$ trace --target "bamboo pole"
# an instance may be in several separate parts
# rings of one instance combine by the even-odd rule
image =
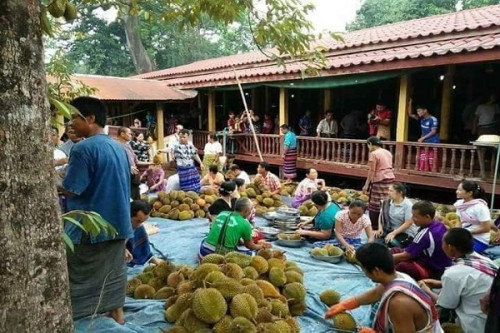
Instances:
[[[235,68],[233,66],[234,75],[240,91],[241,97],[243,101],[244,106],[246,115],[249,121],[250,129],[253,135],[253,136],[257,150],[260,161],[262,162],[264,161],[261,152],[260,148],[254,128],[252,120],[250,116],[243,89]]]

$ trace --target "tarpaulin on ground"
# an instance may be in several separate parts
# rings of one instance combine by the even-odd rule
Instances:
[[[286,248],[273,246],[286,251],[287,260],[295,261],[305,273],[304,282],[307,289],[307,304],[308,308],[304,315],[297,318],[300,324],[302,332],[314,333],[333,332],[332,322],[322,319],[327,307],[320,302],[318,294],[327,289],[334,289],[341,293],[344,298],[358,294],[370,288],[373,284],[361,271],[359,267],[345,262],[337,265],[314,260],[310,256],[308,252],[311,248],[311,244],[301,248]],[[205,218],[186,221],[175,221],[156,218],[152,218],[149,222],[154,223],[160,228],[160,232],[149,237],[150,241],[155,248],[175,263],[195,266],[197,262],[197,255],[200,243],[208,231],[208,222]],[[76,332],[160,332],[173,325],[166,322],[164,318],[163,301],[149,300],[137,300],[127,297],[125,307],[125,316],[126,324],[122,326],[116,323],[112,319],[101,316],[81,319],[75,322]],[[360,325],[370,325],[370,306],[365,306],[351,312]],[[144,267],[141,266],[127,269],[129,278],[141,272]],[[153,249],[154,254],[160,258],[161,254]],[[264,224],[264,220],[259,220],[257,224]]]

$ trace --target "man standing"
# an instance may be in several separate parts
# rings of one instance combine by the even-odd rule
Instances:
[[[269,164],[266,162],[260,162],[257,169],[257,175],[254,180],[258,180],[262,181],[262,183],[268,187],[271,194],[279,194],[281,190],[281,186],[280,179],[275,175],[269,171]]]
[[[284,178],[290,179],[290,181],[297,177],[297,171],[296,167],[297,161],[297,139],[295,134],[289,129],[288,125],[284,124],[280,126],[281,132],[284,136],[284,142],[283,165],[283,172]]]
[[[388,110],[384,102],[379,101],[376,105],[375,109],[371,111],[368,115],[369,136],[376,136],[383,140],[391,140],[391,129],[392,111]]]
[[[117,235],[102,234],[92,235],[85,233],[71,223],[64,226],[66,232],[75,245],[74,251],[68,251],[67,256],[73,317],[77,319],[96,313],[108,312],[113,319],[119,323],[124,323],[123,308],[125,297],[126,276],[125,267],[125,240],[133,235],[130,220],[130,163],[122,146],[104,133],[104,127],[106,123],[106,107],[100,100],[89,97],[80,97],[70,102],[80,113],[73,115],[73,127],[76,135],[87,138],[73,147],[62,188],[68,197],[67,204],[68,210],[80,210],[97,212],[116,229]]]
[[[129,160],[130,167],[131,187],[131,193],[130,195],[133,200],[137,200],[140,199],[140,194],[139,185],[141,184],[140,179],[140,172],[138,167],[143,166],[148,166],[152,163],[148,162],[142,162],[138,160],[137,156],[134,152],[132,147],[130,143],[132,139],[132,132],[130,128],[124,127],[120,127],[118,130],[118,140],[124,148]]]
[[[331,111],[326,111],[325,114],[325,118],[321,120],[317,127],[316,131],[317,133],[317,137],[336,138],[338,135],[338,126],[337,122],[333,118],[333,112]]]
[[[407,275],[396,271],[393,259],[389,250],[385,245],[377,243],[367,243],[359,248],[356,252],[356,258],[366,276],[379,285],[374,288],[360,295],[345,300],[331,307],[324,317],[329,318],[343,312],[357,308],[362,305],[369,305],[380,301],[373,325],[374,330],[363,328],[359,332],[421,332],[438,333],[442,332],[439,322],[439,316],[433,301],[429,295],[421,289],[415,281]]]
[[[311,116],[311,111],[307,109],[304,115],[299,121],[300,132],[299,136],[307,136],[311,135],[312,130],[313,126]]]

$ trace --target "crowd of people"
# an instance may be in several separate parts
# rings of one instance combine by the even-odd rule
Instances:
[[[318,212],[311,221],[299,224],[296,233],[308,239],[316,246],[334,244],[356,258],[366,276],[378,284],[374,289],[342,301],[328,310],[326,317],[360,306],[379,302],[372,332],[440,332],[440,309],[453,310],[464,332],[498,332],[500,328],[500,276],[497,264],[482,254],[490,243],[500,243],[500,232],[495,239],[490,239],[490,228],[497,229],[491,218],[481,185],[464,179],[457,188],[456,212],[461,223],[448,229],[437,217],[434,205],[427,201],[412,201],[406,197],[406,187],[396,181],[392,169],[392,154],[383,148],[379,137],[373,136],[366,141],[370,152],[368,176],[362,191],[370,196],[368,204],[357,198],[344,207],[331,200],[325,183],[314,169],[308,170],[306,178],[297,186],[292,205],[296,207],[310,199]],[[251,181],[249,175],[236,164],[229,166],[234,178],[229,180],[221,173],[219,160],[222,154],[216,137],[210,136],[202,162],[190,139],[190,132],[177,124],[173,141],[158,155],[146,159],[141,137],[132,144],[132,129],[121,127],[116,140],[105,134],[106,108],[97,98],[79,97],[70,103],[79,111],[66,128],[69,142],[55,148],[53,165],[63,174],[57,188],[66,199],[62,210],[96,211],[116,229],[116,235],[83,233],[75,224],[67,223],[64,229],[74,245],[74,251],[68,251],[67,256],[73,317],[77,319],[96,313],[106,313],[120,324],[124,322],[123,307],[125,299],[126,263],[130,266],[159,262],[152,256],[144,223],[152,210],[150,203],[136,199],[138,183],[145,181],[151,192],[169,191],[170,177],[176,181],[176,189],[199,192],[203,186],[210,187],[220,195],[209,209],[210,228],[199,249],[199,258],[211,253],[226,253],[232,251],[247,253],[272,246],[264,240],[254,226],[255,212],[252,201],[239,195]],[[296,178],[296,165],[289,163],[296,154],[296,137],[287,125],[280,126],[284,139],[284,176],[289,179]],[[257,166],[255,178],[267,187],[271,195],[281,193],[282,184],[279,177],[271,172],[269,164],[261,161]],[[163,169],[161,153],[173,154],[177,173],[167,178]],[[327,133],[333,128],[326,118],[317,134]],[[300,129],[310,130],[308,123],[303,121]],[[54,132],[53,141],[56,147],[58,134]],[[432,119],[427,126],[433,131]],[[418,111],[423,118],[427,115]]]

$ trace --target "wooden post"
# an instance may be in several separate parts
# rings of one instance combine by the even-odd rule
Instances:
[[[280,126],[283,124],[287,124],[288,122],[288,93],[286,89],[287,88],[280,88],[279,103],[279,124],[275,124],[275,126]]]
[[[255,113],[256,105],[256,93],[257,89],[256,88],[252,88],[251,91],[251,111],[252,109]]]
[[[331,104],[332,100],[331,95],[331,90],[329,89],[325,89],[324,92],[323,109],[323,111],[331,110]]]
[[[442,140],[447,141],[450,139],[450,120],[452,104],[452,97],[454,81],[455,66],[452,65],[447,66],[447,71],[444,76],[443,85],[442,95],[440,127],[439,133]]]
[[[395,169],[399,170],[405,167],[405,154],[404,150],[405,148],[403,144],[408,138],[408,130],[409,120],[408,111],[409,93],[411,84],[410,77],[407,73],[406,75],[401,76],[400,80],[399,95],[398,112],[397,117],[396,140],[396,150],[394,158],[395,163]]]
[[[215,101],[215,91],[211,90],[208,94],[208,129],[211,133],[216,131],[216,122]]]
[[[163,104],[159,103],[156,103],[156,112],[157,132],[157,149],[163,149],[165,148],[164,141],[164,115]]]
[[[265,98],[264,113],[266,113],[270,111],[271,110],[269,100],[269,87],[267,86],[265,86]]]

